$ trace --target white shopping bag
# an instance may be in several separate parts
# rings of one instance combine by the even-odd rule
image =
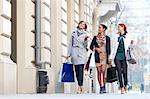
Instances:
[[[90,59],[89,67],[92,67],[90,68],[95,67],[96,67],[95,58],[95,51],[93,51]]]
[[[60,67],[59,75],[58,80],[59,83],[63,82],[62,81],[62,77],[63,65]]]

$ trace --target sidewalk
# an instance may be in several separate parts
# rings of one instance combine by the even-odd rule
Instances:
[[[0,95],[0,99],[145,99],[149,97],[150,97],[150,94],[136,94],[138,93],[133,94],[129,93],[130,94],[31,94],[33,95],[28,94],[24,95],[26,94],[12,95]]]

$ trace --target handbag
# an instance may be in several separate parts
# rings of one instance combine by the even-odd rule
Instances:
[[[95,56],[95,51],[93,51],[90,59],[89,66],[89,67],[94,68],[92,67],[96,67]]]
[[[95,52],[93,51],[94,52],[90,53],[88,60],[85,66],[85,70],[87,70],[88,71],[90,67],[93,68],[91,67],[96,67],[95,56]]]
[[[92,53],[90,53],[88,60],[85,66],[85,70],[87,70],[88,72],[89,68],[89,65]]]
[[[107,69],[107,76],[106,80],[109,84],[110,83],[114,82],[118,80],[116,71],[116,67],[112,67],[112,66],[108,68]]]
[[[59,78],[58,82],[75,82],[74,75],[74,73],[73,64],[69,63],[63,63],[63,64],[60,69]]]
[[[126,60],[131,64],[136,64],[136,61],[134,55],[129,47],[127,51]]]

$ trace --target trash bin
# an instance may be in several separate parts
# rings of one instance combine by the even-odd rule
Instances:
[[[49,84],[49,79],[48,78],[47,71],[38,71],[39,81],[38,93],[46,93],[47,91],[47,84]]]

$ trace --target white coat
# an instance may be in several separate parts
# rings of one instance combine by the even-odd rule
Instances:
[[[88,44],[87,40],[85,40],[86,35],[87,37],[87,33],[85,32],[81,32],[80,30],[76,30],[74,31],[73,31],[70,42],[68,52],[68,56],[72,57],[71,58],[71,62],[75,65],[85,64],[87,61],[87,50],[86,52],[87,44]],[[79,37],[77,34],[77,31],[81,33],[82,33]]]
[[[111,39],[112,39],[111,48],[111,53],[109,57],[109,59],[110,59],[114,60],[112,62],[113,65],[115,63],[113,63],[115,58],[118,47],[119,43],[118,40],[119,34],[114,34],[116,35],[113,35]],[[125,55],[126,55],[128,47],[129,47],[131,40],[128,35],[130,34],[127,33],[125,38],[122,39],[124,39],[125,51]]]

